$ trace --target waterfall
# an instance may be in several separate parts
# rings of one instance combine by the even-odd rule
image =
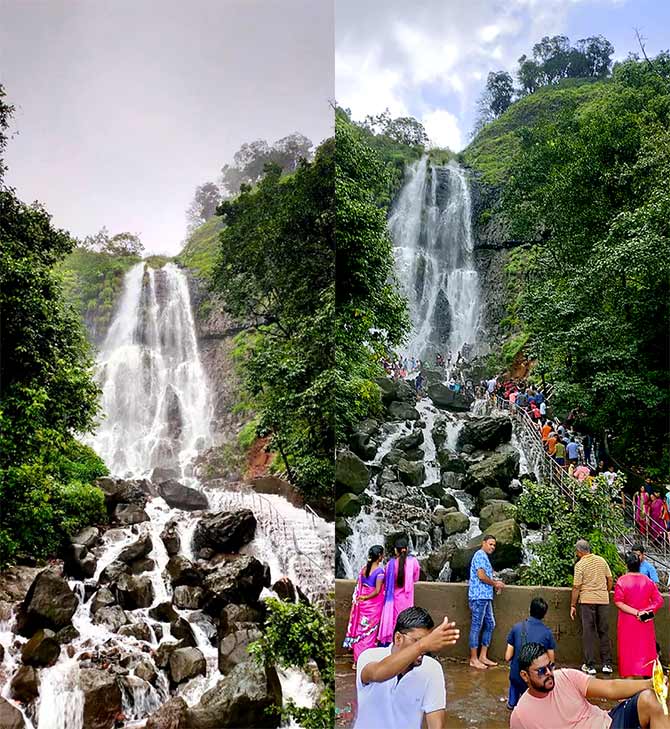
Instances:
[[[148,477],[154,467],[170,468],[184,476],[186,466],[210,441],[209,425],[211,418],[208,389],[199,356],[186,276],[172,263],[159,270],[145,269],[145,263],[139,263],[126,274],[124,289],[117,312],[102,346],[98,361],[98,379],[102,392],[101,404],[104,417],[90,443],[105,462],[114,477]]]
[[[474,265],[470,191],[465,171],[454,160],[445,166],[430,165],[425,156],[409,168],[406,182],[395,204],[388,223],[394,245],[397,272],[403,292],[408,300],[412,329],[407,349],[408,354],[431,360],[436,353],[450,350],[454,355],[467,344],[471,350],[477,344],[479,323],[479,281]]]

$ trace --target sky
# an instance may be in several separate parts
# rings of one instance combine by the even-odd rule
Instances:
[[[335,31],[336,69],[336,98],[339,105],[351,109],[354,120],[362,120],[367,114],[378,114],[388,107],[393,116],[413,116],[423,123],[433,145],[459,151],[467,145],[475,119],[477,100],[483,91],[488,71],[506,70],[514,76],[518,58],[523,54],[531,55],[532,46],[545,35],[565,34],[573,41],[595,35],[604,35],[615,46],[615,59],[624,59],[630,51],[639,52],[634,28],[641,31],[649,56],[670,47],[670,2],[666,0],[418,0],[412,3],[405,0],[336,0]]]
[[[317,144],[332,134],[334,86],[333,5],[327,0],[0,0],[0,79],[7,95],[5,100],[16,108],[5,159],[9,168],[5,180],[25,202],[40,201],[52,215],[54,223],[78,238],[97,232],[104,224],[112,234],[125,231],[139,234],[148,253],[176,254],[180,250],[186,227],[185,213],[197,185],[215,179],[242,144],[260,138],[272,142],[297,130]]]

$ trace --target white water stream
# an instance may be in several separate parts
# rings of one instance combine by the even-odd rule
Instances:
[[[103,419],[97,431],[87,442],[103,457],[113,477],[150,478],[154,468],[171,469],[181,482],[207,494],[211,512],[251,507],[257,519],[256,538],[242,550],[270,565],[272,582],[286,575],[312,599],[332,590],[334,545],[332,525],[277,496],[260,496],[250,492],[203,488],[193,475],[192,460],[213,441],[210,426],[212,415],[209,387],[199,356],[186,275],[172,263],[156,271],[140,263],[127,273],[119,306],[97,360],[97,377],[102,390]],[[129,612],[133,622],[144,622],[152,629],[149,644],[130,636],[123,636],[92,620],[91,609],[93,597],[84,602],[84,582],[69,581],[80,602],[72,623],[81,635],[70,644],[75,657],[69,658],[64,648],[55,666],[40,670],[41,685],[35,722],[31,722],[20,705],[28,729],[83,729],[83,695],[79,680],[79,655],[113,647],[152,660],[159,623],[148,615],[150,607]],[[150,520],[139,525],[108,530],[94,551],[98,559],[95,576],[87,582],[95,586],[103,570],[117,558],[122,549],[146,534],[151,534],[153,569],[143,574],[150,576],[155,596],[152,607],[172,599],[172,586],[163,574],[169,558],[160,535],[167,522],[175,520],[182,544],[181,553],[192,560],[191,541],[199,516],[169,507],[161,497],[150,498],[145,508]],[[195,611],[176,609],[189,623],[207,663],[207,673],[178,686],[177,692],[192,706],[223,677],[219,672],[215,627]],[[167,679],[160,670],[155,688],[132,671],[124,680],[123,708],[127,727],[142,727],[150,714],[170,697]],[[280,673],[285,698],[292,698],[298,705],[309,706],[315,697],[314,683],[303,672],[291,670]],[[11,645],[25,641],[12,633],[12,626],[0,625],[0,640],[7,650],[5,664],[9,669],[1,694],[9,700],[9,679],[18,666],[18,653]],[[170,640],[170,623],[159,624],[165,639]]]

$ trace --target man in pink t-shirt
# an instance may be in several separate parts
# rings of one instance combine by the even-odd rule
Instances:
[[[543,644],[529,643],[522,647],[519,656],[520,675],[528,686],[528,690],[520,699],[511,716],[510,729],[670,729],[670,718],[664,715],[663,710],[653,690],[651,680],[634,680],[630,679],[600,680],[574,669],[555,669]],[[608,712],[590,703],[588,698],[622,700],[615,708]]]

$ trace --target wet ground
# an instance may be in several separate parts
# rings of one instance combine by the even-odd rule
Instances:
[[[510,712],[506,708],[509,668],[504,664],[481,671],[470,668],[467,663],[446,659],[441,659],[447,683],[447,726],[451,729],[508,729]],[[351,668],[351,661],[338,656],[336,663],[336,728],[341,729],[348,729],[353,726],[356,708],[355,673]],[[602,708],[610,708],[604,702]]]

